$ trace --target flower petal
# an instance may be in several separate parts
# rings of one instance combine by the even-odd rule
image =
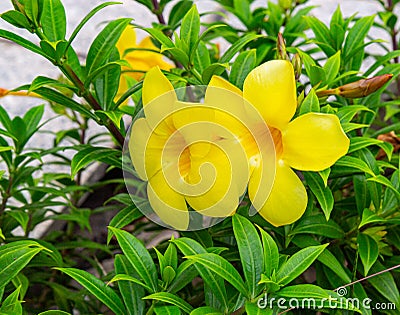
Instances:
[[[136,33],[133,27],[129,25],[124,29],[118,41],[117,42],[116,46],[122,59],[125,59],[125,51],[136,47]]]
[[[288,123],[295,113],[297,105],[295,80],[293,67],[290,62],[283,60],[273,60],[265,63],[255,68],[249,73],[244,82],[243,92],[244,98],[252,104],[260,113],[263,117],[266,123],[270,126],[281,129]]]
[[[262,206],[253,204],[253,205],[262,217],[275,226],[279,226],[292,223],[301,217],[305,210],[307,205],[307,193],[301,181],[295,173],[287,166],[282,163],[277,163],[275,180],[269,195],[264,197],[268,199]],[[249,196],[252,203],[254,196],[257,192],[257,180],[260,175],[260,169],[258,168],[254,170],[254,171],[249,183]]]
[[[165,135],[171,134],[174,130],[171,114],[173,110],[173,107],[176,101],[176,95],[172,85],[158,67],[155,67],[147,72],[143,83],[142,96],[144,112],[150,127],[154,129],[157,127],[157,132],[160,132]]]
[[[310,113],[300,116],[288,124],[286,131],[282,130],[283,152],[283,159],[287,164],[296,169],[310,171],[320,171],[329,167],[335,163],[338,159],[347,153],[350,141],[345,134],[336,115],[317,113]]]
[[[164,177],[163,171],[158,171],[149,181],[147,187],[147,191],[149,202],[152,208],[164,224],[166,224],[177,230],[187,230],[189,223],[189,215],[185,199],[182,195],[178,193],[169,186]]]
[[[208,155],[200,159],[192,159],[191,169],[186,181],[193,186],[190,194],[185,198],[190,206],[204,215],[214,217],[226,217],[233,214],[236,211],[241,195],[245,192],[246,184],[248,180],[248,168],[239,166],[247,164],[245,152],[239,148],[231,141],[215,145],[211,145]]]
[[[139,176],[143,180],[147,180],[153,176],[157,172],[161,169],[161,159],[167,138],[156,134],[150,128],[145,118],[139,118],[133,123],[131,131],[131,136],[128,143],[130,156],[134,167]]]

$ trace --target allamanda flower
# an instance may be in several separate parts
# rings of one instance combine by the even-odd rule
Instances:
[[[159,68],[155,67],[146,74],[143,84],[142,94],[144,117],[133,121],[129,143],[129,150],[132,162],[140,179],[147,182],[147,197],[152,210],[156,213],[163,223],[180,230],[201,228],[202,226],[189,227],[190,217],[188,210],[188,205],[198,213],[210,217],[225,217],[234,213],[237,209],[240,197],[244,194],[249,176],[247,158],[244,150],[240,147],[240,143],[218,136],[227,131],[221,122],[217,121],[220,109],[217,104],[209,103],[214,98],[209,95],[217,96],[216,89],[206,94],[204,104],[179,101],[172,85],[162,73]],[[218,100],[224,99],[224,90],[220,89]],[[241,102],[242,97],[237,96]]]
[[[292,168],[304,171],[321,171],[331,166],[349,150],[349,140],[341,127],[338,117],[332,114],[314,113],[308,113],[300,116],[291,121],[296,111],[297,103],[295,79],[293,68],[290,62],[281,60],[273,60],[265,63],[252,70],[246,78],[243,87],[243,98],[258,110],[267,126],[274,142],[276,159],[275,178],[271,187],[269,173],[275,171],[265,164],[252,139],[241,126],[233,126],[232,131],[236,133],[239,140],[246,149],[252,171],[248,186],[249,197],[256,210],[269,222],[275,226],[289,224],[299,219],[306,209],[307,201],[307,193],[301,181]],[[265,130],[256,128],[256,133],[253,138],[261,138],[270,136]],[[233,89],[232,85],[225,81],[225,89]],[[212,78],[222,83],[222,78]]]

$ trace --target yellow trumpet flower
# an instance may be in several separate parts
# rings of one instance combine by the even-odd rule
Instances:
[[[147,182],[147,198],[152,209],[163,223],[180,230],[185,230],[189,228],[190,218],[187,205],[202,215],[210,217],[225,217],[231,215],[236,211],[240,198],[245,192],[249,175],[245,151],[241,149],[240,143],[219,137],[223,132],[223,124],[218,122],[216,112],[221,110],[218,104],[213,104],[209,102],[210,97],[206,95],[204,103],[195,103],[179,101],[172,85],[157,66],[147,72],[143,84],[142,94],[144,117],[133,121],[129,143],[129,150],[132,162],[140,179]],[[197,229],[203,226],[197,226],[190,229]]]
[[[268,127],[275,143],[276,165],[276,171],[272,189],[264,190],[268,183],[264,183],[265,179],[262,175],[264,171],[260,166],[257,153],[250,159],[255,161],[248,187],[248,193],[254,207],[266,220],[275,226],[279,226],[292,223],[301,217],[307,207],[307,193],[301,181],[292,168],[303,171],[321,171],[331,166],[341,157],[347,153],[350,142],[341,127],[338,117],[332,114],[314,113],[308,113],[291,120],[296,112],[297,103],[295,77],[292,64],[285,60],[274,60],[265,63],[252,70],[246,78],[243,87],[243,97],[259,111]]]

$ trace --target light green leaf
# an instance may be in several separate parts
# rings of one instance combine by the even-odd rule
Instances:
[[[358,251],[362,262],[364,267],[364,275],[367,276],[368,272],[377,259],[379,254],[379,248],[377,242],[372,237],[368,235],[363,233],[359,233],[357,239],[358,247]]]
[[[274,271],[277,271],[279,264],[279,251],[277,246],[275,242],[271,236],[264,230],[260,227],[258,226],[259,229],[262,237],[262,241],[264,261],[264,273],[267,277],[271,277]]]
[[[326,76],[326,83],[329,84],[334,80],[339,72],[341,60],[341,51],[339,50],[332,56],[327,60],[323,68],[324,68]]]
[[[129,224],[135,220],[142,217],[143,215],[136,207],[133,203],[118,212],[112,219],[109,224],[110,227],[118,228],[122,228]],[[112,231],[110,230],[109,229],[107,239],[107,243],[109,243],[113,235]]]
[[[191,55],[192,51],[193,51],[197,48],[195,45],[199,37],[200,27],[200,18],[199,14],[195,5],[192,6],[192,7],[186,14],[183,18],[180,30],[180,38],[185,45],[184,50],[186,51],[187,55]]]
[[[316,94],[314,89],[311,89],[310,91],[302,103],[300,107],[300,112],[299,110],[300,115],[311,112],[320,112],[320,107],[319,100]]]
[[[232,65],[229,80],[233,84],[241,89],[243,88],[243,84],[245,79],[252,69],[253,70],[255,67],[257,58],[255,49],[251,49],[240,53]]]
[[[245,35],[238,40],[228,48],[226,52],[223,54],[219,60],[219,63],[223,64],[229,62],[236,54],[238,52],[246,45],[252,41],[262,36],[250,33]]]
[[[43,0],[43,10],[41,16],[40,22],[43,30],[44,35],[46,36],[49,41],[54,42],[64,39],[66,34],[66,18],[64,6],[60,0]]]
[[[375,174],[366,163],[362,160],[361,159],[350,156],[344,156],[335,163],[335,166],[342,167],[346,167],[361,171],[368,174],[372,176],[375,176]]]

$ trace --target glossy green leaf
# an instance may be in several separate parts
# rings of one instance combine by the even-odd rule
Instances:
[[[0,266],[2,266],[0,273],[0,288],[2,288],[26,266],[31,260],[35,256],[44,249],[36,242],[29,242],[21,241],[19,242],[13,242],[18,244],[11,243],[0,247],[1,250],[0,255]]]
[[[250,33],[245,35],[239,39],[229,47],[219,60],[219,63],[223,64],[231,61],[232,58],[245,46],[252,41],[261,36],[259,35],[258,35]]]
[[[208,286],[212,291],[216,298],[221,304],[223,309],[228,309],[229,302],[228,301],[226,289],[223,278],[213,272],[206,266],[199,264],[194,264],[199,273],[201,277]],[[189,238],[179,238],[172,241],[185,256],[208,253],[205,249],[197,242]],[[177,278],[179,274],[178,272]]]
[[[108,286],[102,281],[86,271],[74,268],[54,268],[66,274],[72,278],[76,281],[92,294],[105,305],[117,315],[125,315],[126,311],[123,303],[119,296],[115,292],[112,288]]]
[[[70,315],[72,314],[64,311],[56,310],[48,310],[50,311],[45,311],[38,314],[39,315]]]
[[[91,45],[87,56],[86,63],[87,72],[89,75],[100,67],[106,63],[115,47],[118,40],[123,31],[127,26],[130,23],[131,19],[127,18],[121,18],[108,23],[104,29],[100,32]]]
[[[321,213],[316,215],[308,216],[304,218],[290,231],[289,235],[304,234],[315,234],[331,238],[339,239],[344,237],[344,232],[340,226],[332,220],[327,221],[325,217]]]
[[[187,313],[190,313],[193,309],[193,307],[188,303],[179,297],[173,294],[166,292],[158,292],[144,297],[144,299],[149,299],[164,302],[170,304],[172,304],[178,307],[182,310]]]
[[[191,9],[186,13],[182,20],[180,31],[180,38],[185,45],[187,55],[190,55],[192,51],[197,48],[195,45],[199,37],[200,27],[200,17],[198,12],[196,6],[193,5]]]
[[[241,52],[237,57],[232,65],[232,66],[229,78],[230,82],[241,89],[243,88],[244,81],[247,76],[250,72],[250,71],[254,69],[256,65],[256,61],[257,57],[255,48],[247,51]]]
[[[350,156],[344,156],[335,163],[336,166],[342,167],[346,167],[360,171],[361,171],[372,176],[375,176],[375,174],[366,163],[362,160],[358,158]]]
[[[28,30],[31,30],[31,26],[29,21],[24,14],[18,11],[14,10],[10,10],[1,14],[1,18],[14,26],[15,26],[19,28],[24,28]]]
[[[118,153],[118,151],[113,149],[102,147],[87,147],[74,155],[71,162],[71,178],[74,178],[78,172],[89,164],[95,161],[100,161],[104,160],[107,156],[116,156]]]
[[[173,29],[177,27],[182,19],[185,15],[191,8],[193,5],[193,1],[184,0],[175,4],[173,8],[172,8],[168,18],[168,23]]]
[[[332,209],[333,211],[334,200],[332,192],[329,187],[325,186],[323,181],[319,174],[311,172],[302,172],[305,178],[308,185],[313,193],[316,197],[325,215],[327,221],[329,220]]]
[[[364,226],[371,223],[376,223],[385,222],[386,220],[376,214],[371,210],[367,208],[365,209],[364,209],[361,222],[358,227],[359,229]]]
[[[211,253],[204,253],[191,256],[186,256],[186,258],[194,262],[202,265],[208,269],[224,279],[237,289],[240,293],[247,297],[251,294],[246,286],[237,270],[225,259],[218,255]]]
[[[325,249],[329,244],[324,244],[326,245],[312,246],[302,249],[291,256],[281,267],[278,271],[276,275],[277,279],[281,285],[286,285],[288,284],[302,274],[318,257]]]
[[[379,250],[377,242],[372,237],[368,235],[363,233],[359,233],[357,238],[358,250],[360,257],[364,267],[364,275],[366,276],[368,273],[370,269],[377,259],[379,254]]]
[[[299,110],[300,115],[311,112],[320,112],[320,106],[319,101],[314,89],[311,89],[302,103],[300,107],[300,112]]]
[[[0,314],[23,315],[22,302],[20,299],[19,301],[20,291],[21,287],[19,286],[3,301],[2,302],[0,308]]]
[[[396,308],[398,308],[400,304],[400,296],[398,288],[394,279],[390,272],[384,272],[368,279],[367,281],[382,295],[391,302],[396,304]],[[385,270],[387,268],[377,261],[370,269],[370,274],[374,274]]]
[[[263,271],[264,261],[263,250],[259,236],[255,227],[249,220],[237,214],[232,217],[233,230],[238,247],[244,275],[248,290],[253,298],[259,294],[260,290],[259,282]]]
[[[326,83],[329,84],[335,79],[339,72],[341,61],[341,52],[339,49],[339,51],[329,58],[327,60],[323,68],[324,68],[326,76]]]
[[[113,233],[116,237],[119,244],[123,252],[138,274],[143,280],[147,286],[151,288],[152,292],[158,292],[158,280],[157,271],[154,263],[152,258],[147,250],[141,242],[135,237],[128,232],[111,227],[109,228]]]
[[[9,31],[0,29],[0,38],[3,38],[11,41],[29,50],[46,58],[49,59],[49,58],[42,50],[42,49],[28,40],[20,36]]]
[[[110,227],[119,228],[123,228],[127,225],[131,223],[135,220],[142,217],[143,215],[137,208],[134,204],[132,204],[128,206],[119,211],[112,219],[109,224]],[[113,235],[112,231],[110,229],[108,232],[107,243],[109,243]]]
[[[66,18],[64,6],[60,0],[43,0],[43,9],[40,21],[43,32],[46,37],[49,41],[54,42],[64,39],[66,34]]]
[[[273,271],[277,271],[279,264],[279,252],[277,244],[275,242],[271,236],[264,230],[260,227],[258,227],[260,231],[262,239],[262,243],[264,260],[264,273],[267,277],[271,277],[271,275],[275,272]]]

